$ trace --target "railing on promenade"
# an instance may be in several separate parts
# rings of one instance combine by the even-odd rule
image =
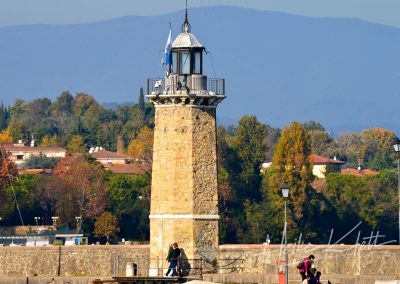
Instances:
[[[197,276],[202,278],[203,274],[222,273],[230,273],[239,271],[242,267],[245,258],[231,258],[210,260],[205,258],[200,258],[192,259],[182,258],[177,263],[177,273],[181,276],[185,277],[190,276]],[[130,276],[137,277],[147,276],[150,270],[157,271],[157,277],[163,277],[166,272],[169,268],[169,263],[157,258],[156,264],[163,262],[163,265],[155,267],[150,267],[151,262],[147,259],[135,258],[130,264],[132,267],[132,271]],[[114,258],[113,269],[113,275],[118,276],[119,272],[126,267],[119,267],[122,263],[116,258]]]

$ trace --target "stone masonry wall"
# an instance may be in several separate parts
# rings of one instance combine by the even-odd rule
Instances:
[[[153,268],[161,266],[168,250],[168,245],[177,242],[180,247],[184,247],[186,256],[191,259],[198,255],[198,249],[213,247],[215,252],[218,241],[218,206],[216,148],[216,132],[215,115],[216,111],[213,107],[176,104],[168,104],[166,105],[156,105],[153,156],[150,221],[150,250],[152,271],[150,275],[161,274]]]
[[[77,246],[13,247],[0,247],[0,276],[47,276],[51,277],[64,276],[88,276],[99,277],[124,276],[127,262],[136,263],[139,276],[148,276],[149,262],[149,245],[119,245],[103,246],[88,245],[86,246]],[[299,275],[295,267],[299,260],[310,254],[315,255],[317,268],[322,271],[323,279],[330,279],[332,283],[361,284],[371,284],[378,279],[400,279],[400,246],[358,245],[353,246],[347,245],[318,245],[302,247],[289,246],[289,279],[298,281]],[[284,258],[284,249],[279,245],[220,245],[218,259],[203,260],[202,269],[206,280],[218,282],[247,283],[240,280],[256,283],[277,283],[277,263]],[[199,269],[200,264],[196,263],[191,269]],[[164,262],[165,268],[168,262]]]
[[[88,245],[86,246],[50,246],[36,247],[10,246],[0,247],[0,275],[9,276],[82,276],[125,275],[126,265],[129,261],[137,264],[138,272],[141,275],[146,276],[148,272],[149,262],[149,245],[134,245],[130,246],[124,245]]]

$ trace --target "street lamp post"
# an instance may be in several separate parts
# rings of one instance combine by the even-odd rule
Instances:
[[[398,185],[399,209],[399,237],[398,242],[400,245],[400,139],[398,138],[397,138],[393,146],[394,147],[394,151],[396,152],[398,156],[397,158],[398,180]]]
[[[284,225],[284,229],[285,249],[285,274],[286,278],[285,283],[287,284],[289,283],[288,278],[288,257],[287,238],[287,215],[286,211],[287,207],[287,199],[289,195],[290,186],[286,183],[283,183],[281,187],[282,195],[284,199],[285,203],[285,214],[284,216],[285,220]]]
[[[53,224],[53,226],[56,230],[57,221],[59,217],[55,216],[51,217]]]
[[[81,216],[76,216],[78,217],[75,217],[77,225],[77,233],[80,233],[81,229],[82,216],[81,218]]]

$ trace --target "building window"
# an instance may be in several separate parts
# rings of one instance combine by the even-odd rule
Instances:
[[[201,51],[198,51],[194,52],[193,69],[193,74],[200,74],[202,73],[201,66],[201,57],[202,53]]]
[[[185,50],[180,52],[180,74],[190,74],[190,52],[189,50]]]
[[[177,54],[179,54],[175,51],[173,51],[172,54],[172,59],[171,63],[172,67],[172,73],[176,74],[178,73],[177,66],[178,66],[177,61],[178,57]]]

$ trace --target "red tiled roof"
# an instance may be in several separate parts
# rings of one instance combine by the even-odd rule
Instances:
[[[62,148],[52,147],[34,147],[28,146],[21,144],[4,143],[2,145],[6,151],[13,152],[21,151],[26,152],[41,152],[45,153],[54,152],[66,152],[66,150]]]
[[[376,175],[380,172],[369,169],[364,169],[360,170],[356,169],[348,168],[347,169],[343,169],[341,170],[341,174],[345,175],[346,174],[357,176],[359,177],[367,175]]]
[[[19,175],[26,174],[52,174],[52,169],[19,169],[18,171]]]
[[[141,164],[112,164],[107,168],[114,173],[119,174],[143,174],[149,170],[149,168],[147,165]]]
[[[97,159],[130,159],[132,158],[128,156],[114,152],[109,151],[102,149],[103,150],[98,150],[94,151],[91,153],[92,157],[96,158]]]
[[[333,159],[325,157],[312,154],[311,156],[310,154],[310,160],[311,160],[313,164],[326,164],[330,163],[339,164],[345,164],[345,162],[335,159]]]

